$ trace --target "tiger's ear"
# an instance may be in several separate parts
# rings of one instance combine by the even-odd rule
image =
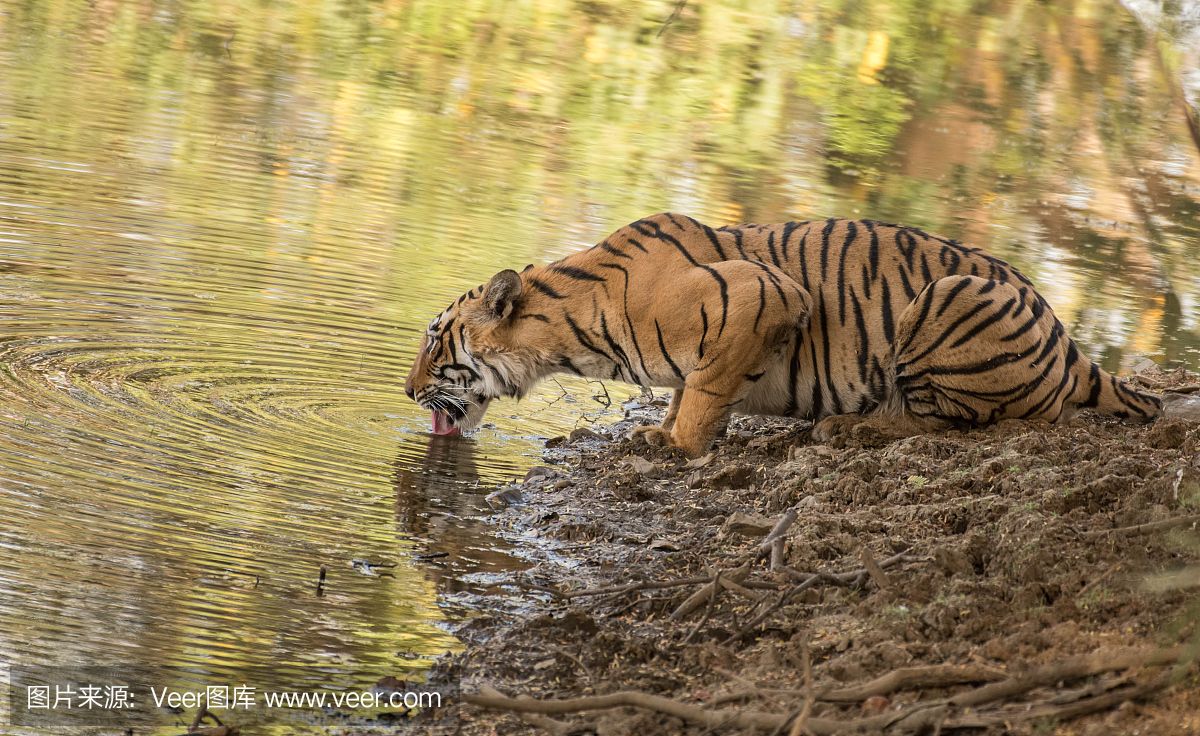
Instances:
[[[484,290],[483,303],[489,317],[498,320],[507,319],[512,313],[522,290],[522,285],[519,275],[511,269],[507,269],[498,273],[489,281]]]

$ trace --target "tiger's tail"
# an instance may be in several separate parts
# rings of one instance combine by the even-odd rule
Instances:
[[[1076,380],[1076,386],[1070,401],[1078,408],[1089,408],[1101,413],[1135,421],[1146,422],[1152,421],[1162,415],[1162,402],[1159,397],[1133,388],[1129,382],[1106,371],[1097,364],[1083,356],[1072,340],[1070,352],[1078,356],[1070,370]]]

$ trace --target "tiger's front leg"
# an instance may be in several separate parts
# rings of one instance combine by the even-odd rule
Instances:
[[[691,357],[682,389],[677,389],[662,425],[634,430],[652,444],[671,444],[694,458],[706,451],[716,434],[727,422],[732,411],[746,398],[755,382],[761,378],[771,363],[782,358],[808,319],[811,308],[811,296],[780,270],[757,262],[727,261],[706,267],[721,278],[726,289],[723,294],[708,292],[704,298],[705,307],[711,304],[708,337],[701,352]],[[701,283],[712,284],[711,276],[706,272],[697,277]],[[680,344],[694,343],[695,339],[679,339]],[[664,354],[670,353],[664,340]],[[678,367],[679,360],[671,360]]]
[[[684,389],[680,388],[673,392],[672,397],[661,425],[644,425],[634,428],[632,436],[641,438],[649,444],[655,446],[664,446],[670,444],[670,431],[674,425],[679,409],[683,395]]]

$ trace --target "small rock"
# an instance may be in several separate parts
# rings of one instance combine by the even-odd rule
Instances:
[[[664,472],[662,467],[638,455],[632,455],[625,461],[634,471],[643,476],[650,478],[655,478],[660,477]]]
[[[510,486],[498,490],[486,496],[485,500],[492,508],[499,509],[514,505],[520,502],[523,497],[518,487]]]
[[[569,488],[573,485],[572,481],[566,478],[559,480],[553,485],[553,490],[560,491]]]
[[[605,438],[598,433],[586,427],[580,427],[571,431],[568,437],[569,443],[575,443],[584,440],[601,440]]]
[[[746,488],[755,480],[758,474],[754,467],[747,465],[729,465],[722,468],[707,478],[707,484],[711,487],[719,489]]]
[[[556,448],[562,446],[567,443],[567,437],[561,435],[550,438],[545,441],[545,447],[550,448]]]
[[[668,540],[662,539],[655,539],[650,541],[648,547],[652,550],[657,551],[672,552],[679,551],[679,548],[673,543]]]
[[[1149,358],[1144,356],[1137,356],[1129,360],[1130,371],[1135,374],[1143,374],[1159,372],[1159,365]]]
[[[689,461],[683,466],[688,469],[696,469],[705,467],[713,461],[716,456],[716,452],[710,452],[700,457]]]
[[[866,699],[862,705],[862,711],[864,715],[877,715],[887,710],[891,704],[887,697],[880,695],[875,695]]]
[[[729,516],[721,528],[721,535],[735,534],[750,537],[763,537],[772,530],[775,522],[760,515],[738,511]]]
[[[537,466],[530,469],[527,473],[524,480],[527,483],[543,479],[555,477],[560,474],[558,470],[545,466]]]
[[[1168,393],[1163,398],[1163,405],[1165,417],[1192,422],[1200,422],[1200,394],[1178,394]]]

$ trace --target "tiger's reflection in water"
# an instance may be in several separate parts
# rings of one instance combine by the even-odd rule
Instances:
[[[494,535],[495,530],[480,519],[491,510],[484,498],[494,488],[481,477],[477,460],[477,442],[469,437],[428,435],[424,453],[407,448],[392,463],[397,535],[414,541],[416,558],[424,563],[431,577],[443,592],[460,591],[482,593],[492,589],[495,575],[528,566],[507,552],[510,546]]]

